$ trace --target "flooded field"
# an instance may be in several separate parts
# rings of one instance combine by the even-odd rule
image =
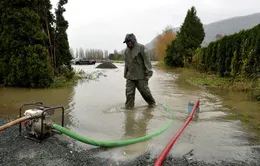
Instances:
[[[123,109],[125,100],[125,79],[123,78],[124,64],[116,64],[119,69],[96,69],[97,64],[86,66],[72,66],[79,70],[83,70],[88,73],[98,71],[104,73],[98,79],[80,83],[76,87],[44,90],[40,89],[0,88],[0,117],[12,119],[16,118],[18,114],[19,108],[22,104],[37,101],[42,101],[45,105],[56,106],[64,106],[66,111],[65,120],[65,127],[81,135],[95,140],[106,141],[114,141],[134,138],[146,135],[159,130],[173,120],[173,125],[162,134],[147,141],[136,144],[118,148],[108,149],[97,154],[105,158],[113,158],[117,160],[121,160],[134,158],[147,151],[151,151],[153,155],[158,155],[164,148],[182,125],[188,116],[187,107],[189,101],[193,102],[199,98],[200,100],[200,112],[196,114],[192,121],[179,138],[170,152],[172,156],[182,156],[193,149],[194,156],[198,159],[206,161],[228,160],[233,161],[248,161],[252,159],[252,147],[259,147],[259,141],[260,135],[258,130],[249,130],[246,123],[242,123],[239,119],[232,115],[232,110],[235,109],[241,112],[253,111],[255,116],[260,117],[260,108],[258,103],[247,101],[243,99],[242,94],[222,91],[214,89],[210,91],[203,88],[192,86],[186,82],[180,81],[177,74],[154,67],[154,76],[150,79],[149,84],[152,93],[158,104],[156,108],[149,108],[137,90],[136,95],[135,109],[130,111]],[[94,148],[94,146],[72,141],[73,145],[82,147],[85,149]],[[171,114],[162,107],[160,103],[166,104],[173,112],[174,119],[171,118]],[[55,123],[59,123],[61,116],[58,112],[54,118]]]

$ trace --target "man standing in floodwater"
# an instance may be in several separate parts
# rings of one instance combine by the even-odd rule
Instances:
[[[141,44],[137,42],[135,35],[131,33],[132,34],[127,34],[123,43],[126,43],[127,47],[125,51],[125,62],[124,77],[126,80],[126,99],[125,106],[128,110],[129,109],[134,107],[135,97],[135,92],[136,88],[137,88],[144,99],[149,105],[149,106],[153,107],[157,104],[156,103],[154,99],[148,86],[148,82],[150,78],[151,78],[153,74],[151,62],[150,57],[146,52],[144,45]]]

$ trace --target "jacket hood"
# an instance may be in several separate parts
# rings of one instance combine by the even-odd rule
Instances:
[[[128,34],[126,34],[125,39],[123,43],[125,43],[129,41],[130,41],[135,45],[137,42],[136,36],[132,33]]]

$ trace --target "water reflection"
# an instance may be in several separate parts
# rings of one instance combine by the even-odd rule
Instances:
[[[136,108],[132,110],[127,110],[123,113],[125,113],[125,124],[124,128],[125,132],[124,135],[125,139],[131,139],[145,136],[151,133],[147,133],[149,121],[153,118],[153,114],[152,113],[154,110],[154,108],[151,108],[147,106],[143,106],[138,108]],[[148,141],[145,141],[145,142],[134,144],[126,147],[126,152],[129,156],[130,155],[137,153],[142,153],[145,151],[148,144]],[[141,107],[141,111],[140,109]]]

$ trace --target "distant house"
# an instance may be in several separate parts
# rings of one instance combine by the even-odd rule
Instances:
[[[223,36],[222,34],[218,34],[215,36],[218,41],[220,39],[224,37]]]

